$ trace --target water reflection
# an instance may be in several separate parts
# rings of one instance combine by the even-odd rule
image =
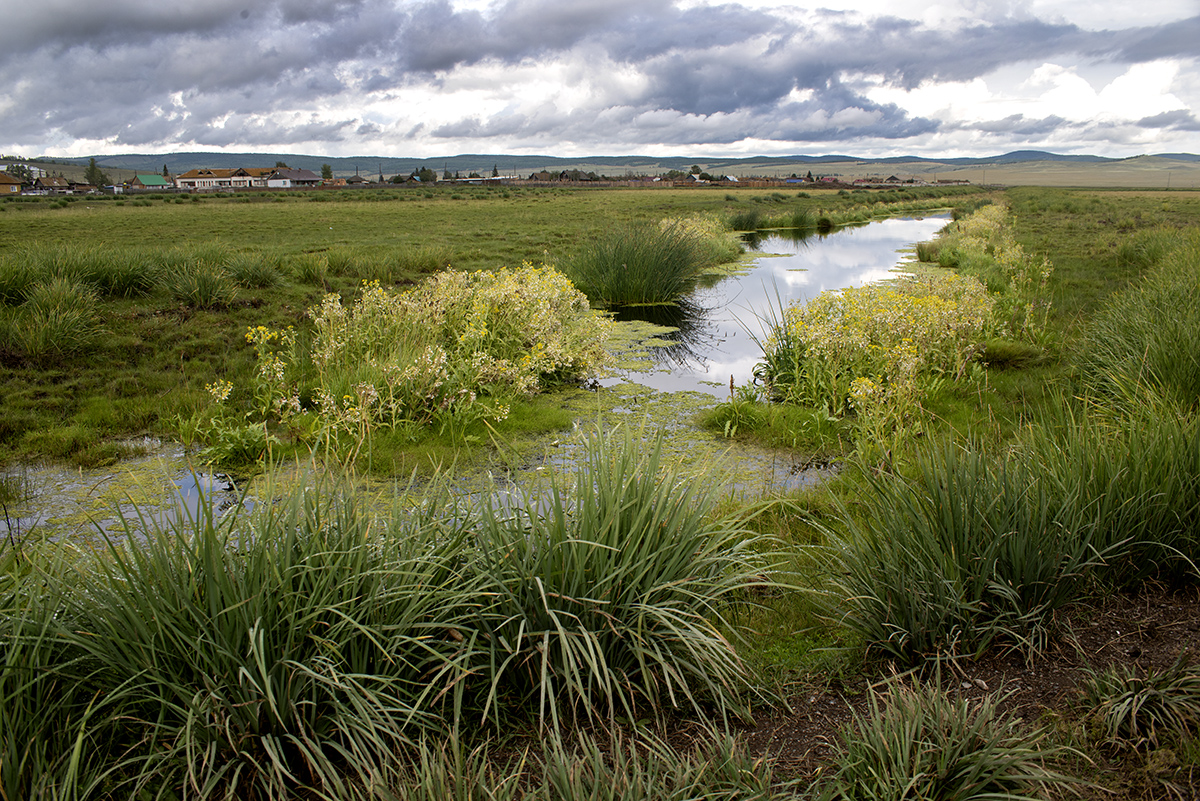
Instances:
[[[821,293],[891,278],[902,259],[901,251],[930,238],[949,220],[948,213],[921,218],[894,218],[825,234],[809,230],[775,231],[748,235],[747,245],[761,255],[745,273],[724,278],[713,285],[699,288],[681,307],[625,307],[615,318],[619,320],[641,320],[678,329],[671,334],[657,334],[654,340],[667,340],[670,345],[646,348],[654,369],[627,371],[602,383],[611,386],[627,380],[661,391],[700,390],[723,400],[727,395],[731,376],[738,385],[748,382],[762,353],[757,341],[767,335],[767,321],[792,302],[810,299]]]
[[[667,343],[648,348],[646,354],[657,368],[672,369],[703,361],[708,353],[720,346],[718,326],[709,318],[714,310],[705,307],[694,297],[688,297],[675,304],[664,304],[615,307],[612,311],[613,320],[620,322],[641,321],[673,330],[657,334],[654,339]]]
[[[806,229],[782,229],[748,232],[741,235],[741,239],[748,249],[755,252],[760,251],[769,243],[773,241],[784,241],[799,245],[803,245],[810,242],[823,240],[836,232],[820,232],[815,229],[810,228]]]

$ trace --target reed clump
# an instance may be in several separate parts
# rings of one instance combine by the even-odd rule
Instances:
[[[658,225],[642,224],[617,228],[586,245],[574,256],[563,263],[562,269],[575,285],[594,302],[610,305],[659,304],[673,303],[691,292],[701,274],[729,252],[709,241],[717,236],[684,221],[677,220]]]

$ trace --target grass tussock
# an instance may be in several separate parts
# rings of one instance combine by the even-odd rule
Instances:
[[[178,302],[191,308],[208,310],[225,308],[236,299],[238,292],[237,283],[222,263],[198,258],[180,263],[173,269],[164,272],[160,280],[163,288]]]
[[[833,771],[821,784],[818,796],[823,801],[898,801],[913,798],[947,801],[999,798],[1034,801],[1078,782],[1048,767],[1046,762],[1065,749],[1048,744],[1046,730],[1023,732],[1015,719],[998,711],[999,697],[990,695],[978,702],[953,697],[938,685],[910,686],[893,679],[884,693],[871,693],[869,714],[858,716],[845,731]]]
[[[713,519],[715,495],[669,471],[661,474],[661,436],[644,456],[632,440],[594,438],[575,478],[573,491],[554,483],[543,502],[525,495],[512,511],[486,501],[478,530],[479,566],[497,600],[486,622],[495,692],[537,711],[539,718],[557,727],[562,720],[632,718],[638,708],[661,709],[715,704],[722,712],[737,708],[748,676],[721,633],[722,611],[766,569],[757,553],[758,539],[729,520]]]
[[[710,241],[724,236],[681,220],[674,220],[659,225],[643,224],[618,228],[584,246],[582,250],[563,264],[563,270],[577,287],[594,302],[612,305],[648,304],[666,304],[675,302],[693,290],[699,277],[704,270],[726,259],[729,247]]]
[[[1115,665],[1103,670],[1087,670],[1081,686],[1081,702],[1086,716],[1104,744],[1117,749],[1136,748],[1155,748],[1176,744],[1180,738],[1196,732],[1200,724],[1200,668],[1191,663],[1191,654],[1183,653],[1166,669],[1143,671],[1132,665]]]
[[[1092,569],[1101,562],[1091,530],[1017,459],[997,466],[980,453],[949,443],[926,451],[910,478],[892,475],[869,476],[867,494],[855,514],[843,513],[844,533],[832,533],[831,558],[836,576],[831,615],[862,637],[868,652],[909,666],[939,655],[976,654],[997,643],[1038,651],[1054,632],[1055,613],[1078,600]]]
[[[1130,250],[1140,254],[1150,268],[1139,283],[1112,298],[1095,317],[1079,345],[1080,362],[1091,391],[1128,403],[1136,403],[1142,387],[1171,399],[1183,408],[1196,410],[1200,404],[1200,309],[1194,299],[1200,294],[1200,229],[1170,235],[1154,230],[1131,245]]]
[[[20,352],[29,360],[37,364],[45,364],[82,353],[90,349],[102,331],[96,292],[89,286],[63,277],[54,277],[30,285],[25,302],[17,313],[12,335]]]

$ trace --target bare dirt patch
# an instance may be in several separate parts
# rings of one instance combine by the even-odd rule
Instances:
[[[948,660],[943,663],[941,681],[952,690],[973,698],[996,692],[1004,693],[1003,709],[1014,713],[1029,726],[1051,726],[1092,761],[1080,760],[1064,768],[1099,785],[1082,791],[1083,798],[1130,799],[1200,799],[1200,771],[1180,763],[1177,753],[1163,747],[1154,752],[1109,753],[1088,743],[1083,727],[1078,688],[1085,668],[1098,669],[1117,664],[1136,666],[1139,670],[1167,668],[1184,652],[1195,653],[1200,646],[1200,587],[1177,591],[1155,586],[1133,594],[1114,594],[1075,609],[1064,622],[1063,634],[1050,649],[1031,658],[1016,652],[990,654],[979,660]],[[774,760],[780,777],[811,781],[830,765],[841,729],[867,708],[870,688],[890,673],[886,664],[881,670],[792,694],[788,708],[761,709],[743,735],[751,753]]]

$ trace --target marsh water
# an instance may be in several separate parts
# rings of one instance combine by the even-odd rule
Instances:
[[[832,290],[888,279],[917,241],[929,240],[948,220],[947,214],[923,217],[888,219],[822,236],[797,237],[779,233],[747,239],[748,257],[744,270],[708,281],[677,309],[627,309],[616,314],[624,333],[620,368],[594,391],[565,392],[561,401],[577,418],[576,428],[610,428],[620,420],[648,430],[664,431],[667,458],[708,470],[716,464],[732,487],[766,493],[816,483],[824,474],[792,463],[786,455],[726,441],[691,425],[693,414],[727,397],[731,378],[739,386],[751,381],[761,350],[756,340],[766,336],[764,323],[789,304]],[[196,514],[204,498],[212,501],[217,512],[245,502],[245,495],[224,477],[197,472],[179,444],[146,438],[132,442],[130,457],[115,468],[84,470],[32,465],[20,467],[6,478],[27,488],[28,500],[6,505],[0,520],[0,536],[14,540],[36,528],[53,536],[105,531],[121,535],[127,521],[153,526]],[[547,437],[543,457],[508,479],[517,485],[530,473],[569,464],[575,450],[570,433]]]
[[[617,311],[617,320],[640,321],[664,328],[647,328],[645,358],[601,383],[610,387],[627,380],[662,392],[701,391],[722,400],[728,397],[731,377],[738,386],[752,380],[754,366],[762,356],[758,341],[766,337],[764,321],[779,317],[786,305],[807,300],[823,292],[889,279],[916,242],[928,240],[949,221],[946,214],[914,218],[892,218],[823,235],[800,236],[783,232],[747,236],[747,247],[755,258],[745,271],[719,279],[698,291],[678,307],[633,307]]]

